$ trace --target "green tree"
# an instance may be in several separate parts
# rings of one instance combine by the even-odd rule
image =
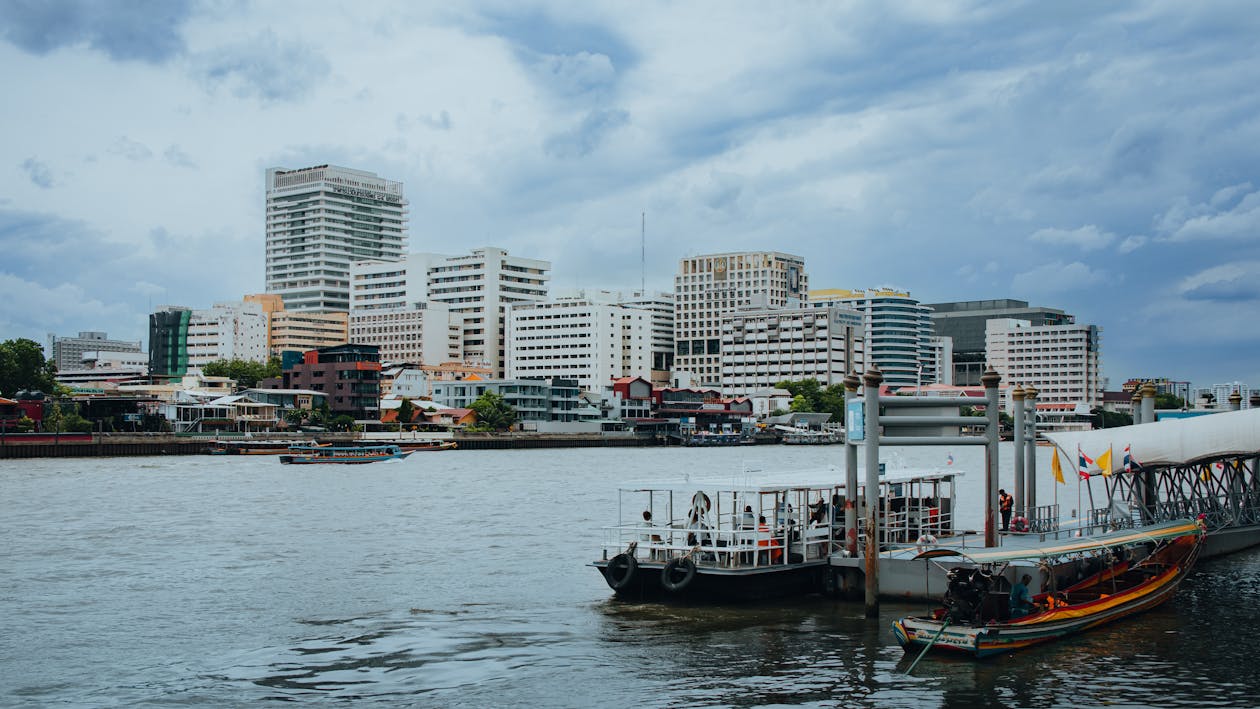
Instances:
[[[43,423],[44,431],[58,433],[66,429],[65,424],[65,416],[59,403],[49,398],[45,403],[45,409]]]
[[[803,394],[794,395],[790,403],[790,410],[794,413],[808,413],[814,411],[807,397]]]
[[[504,431],[509,429],[518,421],[518,415],[515,409],[507,403],[501,395],[487,391],[471,404],[470,408],[476,412],[478,420],[478,427],[496,431]]]
[[[329,423],[329,429],[336,431],[350,431],[355,429],[355,423],[353,417],[346,414],[341,414],[333,418]]]
[[[0,394],[11,396],[20,390],[37,390],[47,393],[54,393],[58,390],[54,380],[56,369],[54,362],[45,359],[41,346],[32,340],[21,338],[0,342]]]
[[[281,372],[279,358],[272,358],[266,363],[236,359],[229,360],[223,359],[208,363],[202,367],[203,374],[209,376],[234,378],[239,388],[252,388],[262,379],[279,376]]]
[[[403,425],[411,424],[416,412],[416,407],[408,397],[403,397],[400,403],[397,414],[397,420],[401,431]]]
[[[1169,393],[1157,393],[1155,399],[1155,408],[1164,410],[1175,409],[1180,409],[1186,406],[1186,402],[1181,398]]]

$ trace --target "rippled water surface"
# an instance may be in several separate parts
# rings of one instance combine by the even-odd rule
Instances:
[[[1260,555],[1252,551],[1201,564],[1170,605],[1068,641],[985,662],[929,657],[907,678],[907,661],[888,628],[893,618],[922,606],[883,604],[879,622],[866,621],[861,605],[814,598],[753,606],[687,607],[615,602],[598,572],[584,565],[598,554],[599,528],[617,517],[616,485],[626,480],[724,475],[732,479],[840,465],[841,447],[766,447],[731,449],[609,449],[417,453],[407,460],[361,466],[281,466],[274,457],[131,458],[0,461],[0,706],[230,705],[272,700],[430,706],[984,706],[1256,706],[1260,701],[1255,666]],[[961,496],[974,508],[981,488],[979,450],[953,451],[957,468],[971,472]],[[908,449],[906,465],[943,463],[944,451]],[[1058,490],[1065,509],[1078,505],[1075,485]],[[1043,480],[1039,503],[1051,502],[1055,486]],[[964,522],[979,523],[976,509],[964,514]]]

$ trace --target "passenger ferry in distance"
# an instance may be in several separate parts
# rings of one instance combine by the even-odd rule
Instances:
[[[367,463],[393,459],[403,459],[410,455],[413,451],[404,451],[397,445],[375,445],[371,446],[340,447],[324,446],[293,446],[287,455],[280,455],[280,463],[285,464],[348,464]]]
[[[319,447],[329,445],[319,443],[313,440],[306,441],[284,440],[247,440],[239,441],[217,440],[212,441],[209,448],[206,452],[213,455],[276,455],[288,453],[293,446]]]
[[[813,593],[836,594],[843,577],[832,569],[829,558],[844,549],[846,537],[860,538],[860,529],[845,530],[845,485],[826,481],[715,485],[692,481],[629,486],[619,491],[619,523],[605,528],[601,558],[591,563],[619,598],[638,600],[675,599],[710,601],[741,601]],[[956,472],[890,475],[880,481],[881,545],[907,544],[952,535]],[[844,476],[835,470],[818,475],[821,480]],[[856,500],[865,500],[865,485],[860,483]],[[865,513],[865,504],[858,504],[859,523]]]

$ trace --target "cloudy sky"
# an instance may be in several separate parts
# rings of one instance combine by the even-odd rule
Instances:
[[[1104,368],[1114,387],[1130,376],[1165,376],[1201,385],[1236,380],[1260,386],[1260,234],[1260,16],[1253,3],[1117,2],[484,3],[0,0],[0,293],[0,339],[105,330],[113,337],[144,340],[149,309],[168,303],[202,307],[263,290],[263,181],[265,169],[334,162],[404,181],[411,211],[410,250],[452,253],[489,244],[553,262],[553,287],[637,287],[640,281],[640,213],[647,212],[646,279],[649,288],[670,289],[679,257],[709,252],[774,249],[805,256],[812,288],[897,286],[924,302],[1012,297],[1063,309],[1103,328]]]

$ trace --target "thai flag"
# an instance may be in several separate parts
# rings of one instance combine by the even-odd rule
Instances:
[[[1081,479],[1087,480],[1090,478],[1089,467],[1094,461],[1085,454],[1084,454],[1079,445],[1078,446],[1078,474]]]
[[[1132,472],[1132,459],[1130,451],[1130,446],[1126,445],[1124,449],[1124,457],[1123,462],[1124,471],[1127,475]]]
[[[947,455],[947,465],[953,465],[954,461],[954,459],[952,455],[952,453],[948,454]]]

